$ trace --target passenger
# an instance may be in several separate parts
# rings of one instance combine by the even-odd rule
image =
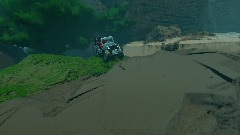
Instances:
[[[103,42],[103,44],[107,43],[107,39],[104,39]]]

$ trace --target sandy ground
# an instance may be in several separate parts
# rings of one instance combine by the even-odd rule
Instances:
[[[145,56],[153,54],[160,50],[163,45],[171,46],[174,45],[178,46],[179,50],[183,49],[183,50],[196,48],[194,49],[205,49],[218,52],[227,53],[240,54],[240,33],[230,32],[228,33],[215,33],[214,32],[215,36],[203,36],[199,35],[193,36],[184,36],[167,39],[165,41],[159,42],[153,42],[145,44],[144,43],[143,41],[137,41],[128,43],[125,45],[123,47],[124,54],[130,57],[139,56]]]
[[[0,135],[239,135],[240,127],[240,114],[238,97],[239,89],[240,63],[240,58],[236,55],[215,53],[204,50],[180,50],[182,51],[168,52],[162,51],[146,57],[133,57],[118,64],[107,73],[98,77],[85,77],[76,81],[64,84],[60,84],[52,89],[37,94],[28,98],[21,98],[6,102],[0,105]]]

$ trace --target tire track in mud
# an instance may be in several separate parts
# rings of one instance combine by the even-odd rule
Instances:
[[[126,68],[122,66],[122,62],[120,62],[118,66],[120,68],[123,70],[126,70]]]
[[[98,86],[83,92],[79,94],[68,99],[67,102],[68,103],[74,100],[75,99],[76,99],[82,96],[83,95],[84,95],[92,91],[104,86],[105,85],[100,85]]]
[[[82,96],[87,95],[88,95],[87,98],[88,97],[93,95],[99,92],[95,92],[95,93],[93,91],[99,88],[104,86],[105,85],[100,85],[98,86],[85,91],[70,98],[69,98],[66,100],[62,102],[58,102],[49,109],[43,113],[43,116],[46,117],[54,117],[56,116],[67,108],[75,103],[76,102],[72,102],[74,101],[78,102],[80,100],[76,101],[76,100],[80,98],[80,97],[84,97],[82,98],[80,101],[86,98],[86,97],[85,97]]]
[[[232,59],[237,62],[240,62],[240,56],[235,55],[227,53],[220,53],[223,55],[231,59]]]
[[[213,53],[217,53],[217,51],[210,51],[206,52],[191,52],[186,55],[191,55],[202,54],[206,54]]]
[[[233,83],[234,83],[237,81],[223,74],[217,70],[211,67],[200,62],[194,60],[194,61],[207,69],[208,69],[213,72],[213,73],[217,75],[221,78],[228,82]]]
[[[6,121],[7,123],[7,119],[8,120],[18,111],[19,107],[15,107],[13,108],[12,108],[8,110],[1,114],[0,115],[0,126],[2,126]],[[4,117],[4,115],[6,115],[5,118],[3,118],[1,121],[1,117]]]
[[[101,78],[97,78],[99,77],[95,78],[88,79],[83,82],[82,81],[82,85],[76,89],[71,91],[69,95],[64,97],[63,99],[55,99],[57,100],[53,102],[51,101],[46,104],[49,104],[47,108],[44,109],[43,116],[46,117],[54,117],[58,115],[60,113],[66,109],[70,106],[86,98],[87,97],[91,96],[99,92],[96,91],[96,90],[104,86],[104,80]]]
[[[94,86],[94,84],[102,81],[102,79],[97,77],[95,78],[90,78],[92,77],[86,79],[82,79],[83,83],[82,81],[81,85],[78,89],[72,90],[72,91],[70,95],[71,96],[72,96],[78,91],[79,91],[80,88],[81,90],[82,86],[82,85],[87,84],[93,84]],[[68,97],[68,99],[69,99],[69,98]]]

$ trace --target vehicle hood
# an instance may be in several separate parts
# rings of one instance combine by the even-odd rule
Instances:
[[[111,46],[116,45],[116,43],[105,43],[104,46]]]

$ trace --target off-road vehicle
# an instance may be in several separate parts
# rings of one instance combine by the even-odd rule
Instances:
[[[109,61],[109,59],[116,56],[120,58],[121,60],[124,56],[123,52],[120,46],[114,42],[114,40],[112,36],[107,36],[109,37],[99,37],[95,39],[95,47],[96,55],[100,57],[103,57],[103,59],[105,62]]]

